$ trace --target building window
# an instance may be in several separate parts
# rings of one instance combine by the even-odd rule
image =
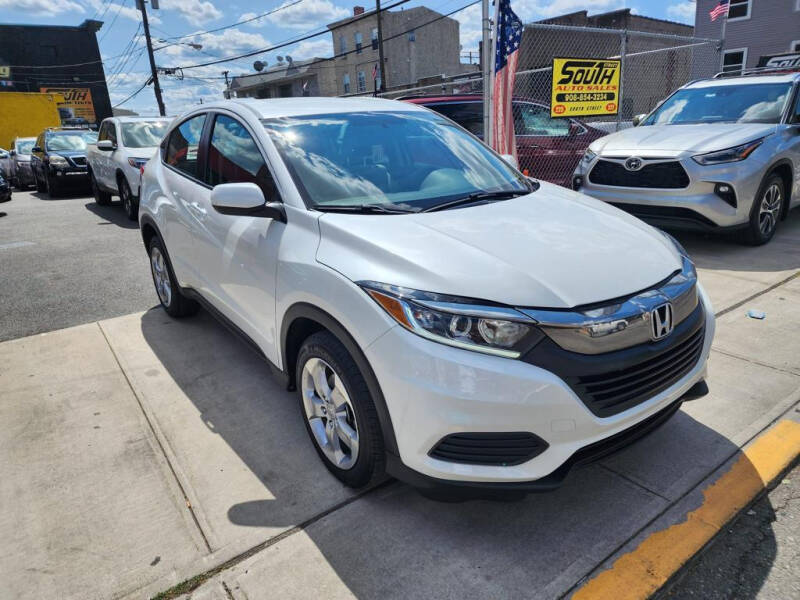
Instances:
[[[362,52],[362,42],[363,40],[362,35],[359,31],[354,34],[354,39],[355,43],[356,53],[359,54]]]
[[[350,93],[351,89],[350,77],[349,74],[344,74],[343,79],[343,90],[345,94],[346,94]]]
[[[408,41],[411,42],[415,42],[416,40],[416,35],[414,30],[412,30],[408,32]]]
[[[373,28],[371,34],[371,41],[373,51],[378,49],[378,30],[377,28]]]
[[[733,49],[724,51],[723,66],[723,72],[733,72],[740,73],[745,68],[747,60],[747,48],[740,49]]]
[[[358,71],[357,75],[358,79],[358,92],[366,92],[366,77],[364,71]]]
[[[751,12],[751,0],[730,0],[730,5],[729,9],[728,20],[742,19],[746,19],[750,18]]]
[[[339,53],[341,54],[345,54],[347,50],[346,43],[346,39],[344,35],[340,33],[339,40]]]

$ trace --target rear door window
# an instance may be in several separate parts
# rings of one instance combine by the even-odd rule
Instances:
[[[164,162],[175,169],[195,179],[200,179],[198,163],[198,152],[206,117],[205,113],[190,118],[183,122],[172,131],[169,137],[164,156]]]

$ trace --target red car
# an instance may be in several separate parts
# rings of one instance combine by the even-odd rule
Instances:
[[[551,118],[549,106],[525,99],[514,99],[513,104],[518,159],[520,170],[535,178],[570,187],[573,173],[585,150],[592,141],[609,133],[576,120],[568,118]],[[451,119],[478,137],[483,137],[483,103],[481,95],[453,95],[447,96],[409,98],[404,101],[428,107]]]

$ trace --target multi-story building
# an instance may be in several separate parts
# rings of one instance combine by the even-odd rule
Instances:
[[[381,15],[381,26],[384,48],[386,79],[386,89],[412,85],[421,79],[442,75],[451,76],[463,73],[467,66],[460,63],[459,22],[425,7],[420,6],[405,10],[383,11]],[[371,92],[380,87],[380,68],[378,64],[378,25],[375,11],[365,11],[363,7],[355,6],[352,17],[329,24],[334,46],[335,72],[339,95]]]
[[[712,21],[709,13],[718,4],[719,0],[697,0],[695,26],[696,36],[719,39],[723,37],[723,22],[724,28],[722,71],[738,72],[745,68],[758,67],[761,57],[791,53],[800,53],[800,0],[730,0],[729,12],[726,23],[724,16]]]
[[[104,23],[94,20],[86,20],[80,26],[0,24],[0,91],[61,93],[65,100],[59,107],[62,113],[62,118],[83,119],[90,123],[98,123],[103,119],[112,115],[112,111],[96,34]]]
[[[237,97],[269,98],[310,96],[337,96],[337,86],[333,61],[328,58],[313,58],[301,61],[293,61],[289,55],[275,65],[255,73],[233,77],[229,91]]]

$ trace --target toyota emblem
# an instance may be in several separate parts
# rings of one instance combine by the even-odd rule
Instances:
[[[643,165],[641,158],[635,157],[631,157],[626,160],[624,165],[627,170],[632,171],[637,171],[641,169]]]

